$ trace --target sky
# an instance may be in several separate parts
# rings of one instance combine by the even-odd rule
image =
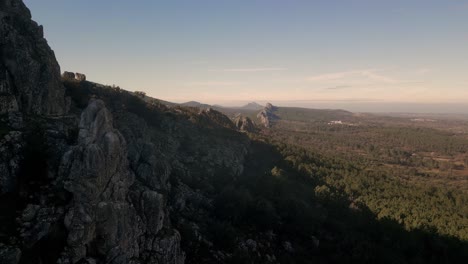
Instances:
[[[172,0],[168,1],[150,0],[79,0],[25,0],[35,20],[44,27],[45,36],[56,55],[62,70],[85,73],[89,80],[109,85],[114,84],[128,90],[145,91],[148,95],[165,100],[180,102],[194,100],[206,103],[231,105],[249,101],[296,102],[335,102],[385,104],[391,103],[452,104],[468,104],[468,0],[340,0]]]

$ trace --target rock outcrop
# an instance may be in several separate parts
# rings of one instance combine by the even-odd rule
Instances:
[[[64,72],[63,72],[61,76],[63,81],[77,81],[79,82],[86,81],[86,75],[81,73],[75,73],[66,71]]]
[[[252,120],[248,117],[247,117],[240,115],[234,119],[234,123],[237,129],[242,132],[254,132],[256,129],[255,125]]]
[[[21,160],[21,152],[23,145],[22,133],[18,131],[11,131],[2,138],[4,139],[0,139],[0,194],[10,193],[16,190],[17,182],[17,175],[19,171],[19,167]]]
[[[225,115],[218,111],[217,111],[210,107],[211,108],[201,109],[198,114],[200,119],[197,121],[201,124],[208,126],[216,125],[224,127],[230,129],[235,129],[235,127],[232,121]]]
[[[60,78],[60,68],[52,51],[43,36],[43,28],[31,19],[31,14],[22,1],[18,0],[0,0],[0,114],[18,111],[28,114],[61,115],[67,111],[67,104],[64,95],[65,91]]]
[[[135,179],[135,174],[130,168],[128,157],[126,141],[120,132],[113,127],[112,116],[101,100],[93,100],[83,112],[81,118],[78,145],[74,147],[64,156],[61,173],[65,178],[65,188],[72,193],[73,197],[72,205],[65,217],[65,225],[68,231],[67,247],[61,263],[76,263],[80,261],[89,261],[103,260],[107,263],[168,263],[179,264],[184,262],[184,256],[180,248],[180,236],[176,230],[171,229],[166,220],[166,199],[164,195],[153,190],[162,186],[158,185],[148,187]],[[147,173],[137,171],[138,175]],[[159,175],[150,175],[156,179]],[[152,158],[145,155],[145,159]]]
[[[263,110],[257,114],[257,117],[263,125],[264,127],[269,128],[272,126],[273,122],[279,119],[279,118],[274,112],[277,108],[270,103],[267,103]]]
[[[69,81],[71,80],[75,80],[76,78],[75,73],[66,71],[63,73],[62,74],[62,79],[65,80]]]
[[[81,81],[86,81],[86,75],[81,73],[76,73],[75,76],[76,80]]]
[[[126,199],[128,195],[130,185],[133,184],[134,176],[128,169],[128,162],[126,156],[126,143],[121,134],[113,128],[111,114],[105,107],[103,101],[93,100],[81,116],[78,144],[65,154],[61,172],[65,179],[65,187],[73,196],[72,206],[65,216],[65,225],[68,231],[67,246],[67,254],[71,263],[76,263],[81,260],[104,255],[106,262],[123,263],[138,253],[136,241],[140,231],[135,209],[127,203]],[[87,252],[93,243],[93,252]]]

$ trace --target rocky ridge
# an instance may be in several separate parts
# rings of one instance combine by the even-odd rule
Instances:
[[[181,264],[185,262],[185,255],[181,248],[181,236],[174,226],[179,226],[178,220],[170,217],[192,209],[193,197],[206,204],[211,203],[204,194],[188,186],[208,180],[221,173],[235,178],[243,172],[244,159],[248,151],[248,140],[239,133],[230,119],[214,109],[195,110],[190,108],[168,109],[160,104],[154,109],[141,98],[120,89],[110,89],[87,82],[84,76],[67,72],[60,78],[59,67],[51,50],[42,36],[42,28],[32,21],[29,11],[20,0],[0,0],[1,35],[8,37],[1,42],[0,73],[1,95],[0,138],[0,207],[4,213],[0,218],[0,263],[116,263],[160,263]],[[74,101],[65,97],[65,89]]]

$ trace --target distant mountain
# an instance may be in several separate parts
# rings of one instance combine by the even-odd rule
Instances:
[[[263,108],[263,106],[255,102],[251,102],[241,107],[242,109],[249,110],[262,110]]]

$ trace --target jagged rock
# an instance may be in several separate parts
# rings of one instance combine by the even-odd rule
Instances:
[[[277,110],[276,109],[276,107],[271,104],[272,103],[267,103],[264,108],[265,109],[271,111]]]
[[[215,125],[231,129],[235,129],[235,127],[232,121],[225,115],[220,112],[215,110],[212,108],[208,108],[204,109],[201,109],[199,112],[200,123],[204,125],[210,126],[211,125]]]
[[[184,255],[180,248],[180,237],[177,232],[167,225],[167,218],[166,197],[154,189],[163,185],[145,185],[135,178],[130,166],[126,140],[118,130],[114,128],[112,115],[101,100],[91,100],[88,106],[81,115],[80,128],[77,145],[64,155],[60,173],[66,178],[65,188],[73,194],[72,206],[66,214],[65,219],[65,226],[68,230],[67,249],[61,260],[64,263],[75,263],[97,256],[109,263],[121,264],[128,263],[132,260],[140,260],[144,263],[165,263],[180,264],[184,262]],[[144,142],[137,162],[142,162],[149,165],[148,171],[157,171],[152,166],[158,163],[153,161],[152,145]],[[157,174],[151,176],[157,178]]]
[[[53,52],[49,47],[46,40],[44,39],[42,26],[31,20],[31,14],[22,1],[18,0],[0,0],[0,113],[15,111],[19,111],[30,114],[46,114],[59,115],[63,114],[67,111],[66,107],[65,90],[61,82],[60,73],[60,69]]]
[[[97,254],[111,260],[121,255],[122,259],[128,259],[138,256],[138,248],[137,237],[141,235],[141,230],[138,226],[138,221],[135,209],[126,200],[129,188],[134,180],[134,176],[128,169],[128,165],[125,138],[113,127],[111,114],[105,107],[103,102],[99,100],[92,100],[82,114],[79,128],[78,145],[65,154],[60,173],[66,177],[65,188],[73,194],[73,207],[67,212],[65,224],[68,231],[68,252],[73,264],[87,257],[87,249],[93,244]],[[110,253],[111,249],[120,251],[115,255]],[[114,260],[112,263],[121,263]]]
[[[278,117],[274,112],[277,108],[270,103],[267,103],[263,110],[257,114],[257,118],[261,120],[260,121],[266,128],[270,128],[273,122],[280,118],[278,118]]]
[[[239,131],[246,132],[254,132],[256,128],[255,129],[255,125],[253,122],[250,118],[239,115],[234,119],[234,123],[236,127]]]
[[[293,248],[292,243],[288,241],[284,241],[282,244],[285,251],[290,253],[294,253],[295,249]]]
[[[5,264],[16,264],[20,262],[21,254],[21,250],[17,248],[13,247],[7,247],[3,245],[0,244],[0,263]]]
[[[71,72],[69,72],[65,71],[62,75],[62,78],[65,80],[75,80],[76,76],[75,78],[75,73]]]
[[[81,81],[86,81],[86,75],[81,73],[76,73],[75,76],[76,80]]]
[[[19,169],[20,162],[22,159],[21,150],[22,152],[23,144],[22,133],[18,131],[11,131],[2,139],[0,139],[0,194],[10,193],[15,191],[17,183],[17,176]]]
[[[256,252],[257,250],[258,245],[256,241],[252,239],[247,239],[247,240],[242,242],[239,244],[239,248],[244,251],[247,251]]]
[[[35,188],[23,190],[28,206],[19,205],[14,208],[11,219],[18,226],[18,233],[12,237],[9,245],[0,245],[0,263],[28,263],[29,257],[42,263],[91,263],[136,264],[149,263],[182,264],[185,260],[179,232],[172,227],[168,199],[172,187],[169,178],[185,174],[189,177],[214,177],[218,172],[235,177],[242,173],[248,142],[247,137],[237,132],[231,119],[211,108],[194,114],[197,124],[186,121],[166,119],[156,126],[149,128],[144,121],[125,111],[116,111],[116,115],[129,117],[114,127],[114,117],[101,100],[92,100],[79,116],[72,113],[69,121],[63,116],[67,111],[69,102],[65,98],[59,68],[52,51],[43,37],[42,28],[32,21],[30,13],[20,0],[0,0],[0,113],[8,113],[7,117],[10,131],[0,139],[0,194],[15,191],[22,149],[24,144],[23,133],[15,131],[28,124],[33,114],[44,128],[44,161],[44,179],[36,179],[34,173],[28,173],[25,185],[33,183]],[[208,208],[211,202],[202,192],[186,187],[191,191],[182,195],[182,203],[201,204]],[[205,128],[231,135],[232,139],[217,136],[207,138]],[[75,74],[74,80],[85,81],[85,75]],[[71,78],[73,73],[64,73],[64,79]]]

